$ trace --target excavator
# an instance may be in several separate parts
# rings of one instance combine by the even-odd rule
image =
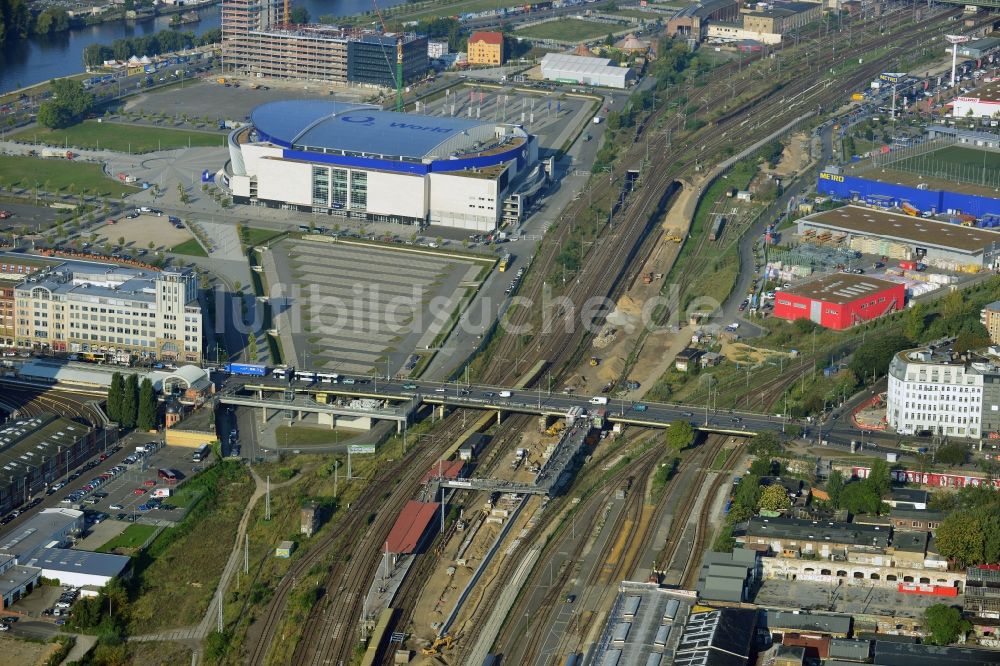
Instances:
[[[440,655],[442,650],[451,648],[455,639],[450,635],[445,635],[434,639],[430,646],[424,647],[421,651],[424,656],[436,656]]]

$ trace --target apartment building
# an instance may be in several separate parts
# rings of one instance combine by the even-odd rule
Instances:
[[[981,312],[981,322],[987,330],[989,334],[991,342],[995,344],[1000,343],[1000,301],[995,301],[986,305]]]
[[[468,41],[467,56],[469,65],[500,65],[503,61],[503,34],[498,32],[478,31],[472,33]]]
[[[67,262],[31,275],[14,288],[14,340],[17,347],[65,352],[98,352],[128,354],[149,359],[157,358],[199,363],[202,358],[202,315],[197,296],[197,276],[190,270],[154,272],[94,263]]]
[[[901,351],[893,358],[889,370],[886,419],[889,425],[902,434],[924,434],[947,435],[968,438],[979,438],[988,432],[1000,430],[1000,368],[992,357],[974,353],[956,354],[949,343]]]

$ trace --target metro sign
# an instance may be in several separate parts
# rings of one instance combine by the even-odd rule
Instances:
[[[879,80],[890,83],[897,83],[906,76],[906,73],[883,73],[879,75]]]

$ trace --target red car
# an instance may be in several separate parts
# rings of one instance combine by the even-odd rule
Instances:
[[[147,479],[149,480],[144,481],[144,486],[148,487],[152,487],[156,485],[156,481],[151,479]]]
[[[142,495],[146,493],[148,489],[141,487],[139,487],[134,489],[133,493],[136,495]]]

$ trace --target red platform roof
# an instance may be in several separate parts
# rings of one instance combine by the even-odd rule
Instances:
[[[388,551],[393,553],[406,554],[414,552],[421,540],[428,526],[438,510],[440,504],[435,502],[428,503],[410,500],[399,515],[388,536]]]
[[[459,460],[445,461],[439,465],[438,463],[434,463],[422,479],[421,483],[426,483],[435,478],[454,479],[460,478],[466,462]]]

